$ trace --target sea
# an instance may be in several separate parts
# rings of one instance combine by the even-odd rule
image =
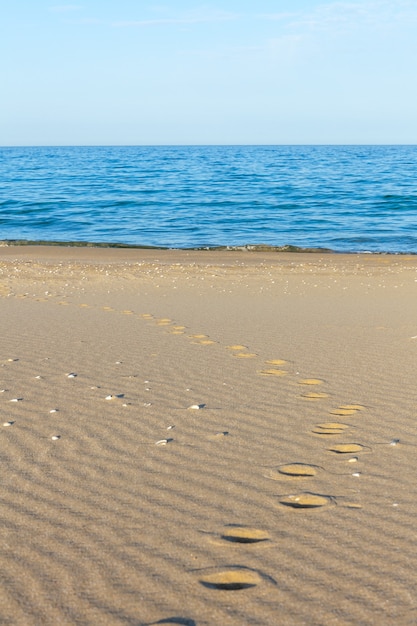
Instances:
[[[184,249],[225,247],[240,248],[326,249],[338,252],[417,253],[417,145],[280,145],[240,146],[166,146],[0,147],[0,240],[1,244],[34,242],[112,245]]]

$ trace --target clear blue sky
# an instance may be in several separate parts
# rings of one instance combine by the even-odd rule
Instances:
[[[67,4],[45,0],[0,0],[0,145],[201,144],[417,143],[417,0],[209,0],[205,1],[79,0]]]

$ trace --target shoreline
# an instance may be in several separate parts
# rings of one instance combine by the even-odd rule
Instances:
[[[389,266],[412,268],[417,262],[417,254],[405,254],[357,252],[344,253],[305,249],[291,250],[265,247],[241,248],[191,248],[187,249],[125,246],[120,247],[103,245],[52,245],[42,243],[36,244],[29,243],[22,245],[0,245],[0,261],[17,260],[32,260],[41,264],[45,262],[66,261],[85,263],[92,265],[96,262],[100,265],[107,262],[112,265],[123,264],[157,263],[176,266],[183,264],[190,270],[194,263],[201,268],[216,265],[227,267],[241,266],[243,276],[246,267],[263,272],[266,267],[277,268],[284,272],[289,267],[301,269],[307,264],[310,271],[320,270],[320,267],[335,266],[341,273],[345,269],[349,269],[349,273],[357,267],[374,267],[383,268]]]
[[[318,247],[303,247],[290,244],[278,246],[263,244],[228,245],[208,246],[193,246],[184,248],[178,247],[157,246],[141,244],[131,244],[116,242],[67,241],[29,240],[0,240],[0,248],[39,247],[83,248],[114,249],[151,250],[156,251],[160,250],[175,251],[205,251],[218,252],[230,251],[278,253],[291,253],[298,254],[302,253],[315,254],[348,255],[377,255],[400,256],[416,256],[417,252],[403,251],[371,251],[365,250],[339,251],[328,248]]]

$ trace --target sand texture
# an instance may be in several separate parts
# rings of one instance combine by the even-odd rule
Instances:
[[[31,247],[0,247],[0,460],[0,624],[21,626],[175,624],[185,626],[366,625],[417,624],[417,401],[417,258],[412,256],[287,254],[253,252],[120,250]]]

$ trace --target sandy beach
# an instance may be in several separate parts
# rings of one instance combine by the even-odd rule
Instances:
[[[185,626],[400,625],[417,624],[416,480],[417,256],[300,254],[253,251],[190,251],[8,246],[0,247],[0,411],[1,461],[0,624],[22,626],[70,626],[175,624]]]

